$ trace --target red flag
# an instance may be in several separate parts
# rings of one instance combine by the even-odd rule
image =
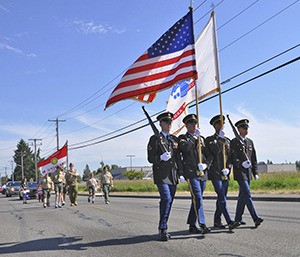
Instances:
[[[118,101],[130,98],[134,98],[138,100],[143,100],[145,95],[151,95],[150,100],[153,100],[156,92],[170,87],[179,81],[196,76],[196,69],[194,43],[193,26],[192,11],[188,11],[190,12],[178,21],[153,44],[143,55],[139,57],[125,73],[120,82],[113,91],[106,104],[106,108]]]
[[[42,169],[41,170],[42,176],[43,176],[48,173],[52,173],[56,171],[56,167],[59,166],[63,168],[65,168],[67,165],[67,150],[68,152],[67,144],[54,153],[49,157],[48,158],[37,163],[38,168]]]

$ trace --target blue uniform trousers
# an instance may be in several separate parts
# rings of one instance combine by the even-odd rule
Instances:
[[[166,229],[168,228],[167,224],[171,209],[171,208],[174,198],[176,191],[176,185],[171,185],[164,183],[160,183],[162,184],[157,184],[157,187],[159,191],[160,196],[159,209],[160,214],[159,225],[158,229]]]
[[[255,210],[252,199],[250,189],[250,182],[247,180],[240,180],[238,181],[239,187],[239,192],[237,204],[236,211],[235,221],[240,221],[242,220],[242,216],[244,212],[245,205],[246,205],[251,216],[254,221],[255,221],[259,218]]]
[[[191,193],[191,199],[192,201],[187,221],[187,224],[191,225],[195,225],[197,220],[199,224],[205,224],[204,210],[203,207],[203,200],[202,196],[206,186],[206,181],[202,181],[196,178],[191,178],[193,179],[188,179],[189,184]]]
[[[226,199],[228,188],[229,181],[227,180],[212,180],[212,183],[217,194],[216,209],[214,216],[214,224],[218,224],[221,223],[221,215],[223,214],[225,219],[228,225],[231,221],[231,218],[229,213],[226,201]]]

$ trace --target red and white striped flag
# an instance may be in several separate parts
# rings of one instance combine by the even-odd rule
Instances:
[[[66,143],[63,147],[54,153],[49,157],[48,158],[37,163],[38,169],[39,167],[42,175],[43,176],[48,173],[53,173],[56,171],[56,167],[59,166],[63,168],[67,167],[67,156],[68,148]]]
[[[143,55],[139,57],[125,73],[119,83],[111,94],[106,104],[106,108],[119,101],[130,98],[134,98],[137,100],[148,101],[153,101],[156,92],[163,90],[172,86],[179,81],[197,76],[196,69],[194,43],[192,11],[190,10],[185,16],[178,21],[153,44]]]

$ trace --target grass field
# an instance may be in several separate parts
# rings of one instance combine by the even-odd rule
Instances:
[[[284,193],[293,194],[300,194],[300,172],[296,172],[290,173],[286,172],[280,173],[270,173],[260,174],[260,179],[255,181],[253,179],[251,182],[251,193],[267,193],[286,194]],[[157,192],[157,189],[152,180],[114,180],[114,187],[110,190],[113,192],[133,192],[138,193]],[[238,183],[231,178],[229,184],[229,192],[238,192]],[[178,192],[188,192],[189,190],[187,182],[179,183],[177,189]],[[207,182],[206,192],[214,192],[213,186],[210,181]],[[86,191],[85,184],[81,184],[79,187],[79,191]]]

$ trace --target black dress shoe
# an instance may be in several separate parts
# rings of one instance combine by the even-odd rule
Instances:
[[[200,227],[202,230],[202,234],[206,234],[212,231],[211,230],[211,229],[206,226],[205,224],[201,224]]]
[[[226,226],[220,222],[221,223],[214,223],[214,228],[223,229],[225,229]]]
[[[241,225],[246,225],[246,222],[242,220],[238,223]]]
[[[160,229],[159,231],[159,235],[160,241],[168,241],[170,237],[170,234],[168,234],[166,229]]]
[[[255,227],[258,227],[263,221],[263,219],[262,218],[258,218],[255,222]]]
[[[239,226],[239,222],[235,221],[231,221],[228,225],[229,231],[231,231]]]
[[[189,232],[193,234],[201,234],[202,232],[203,231],[195,226],[197,225],[190,225],[189,228]]]

